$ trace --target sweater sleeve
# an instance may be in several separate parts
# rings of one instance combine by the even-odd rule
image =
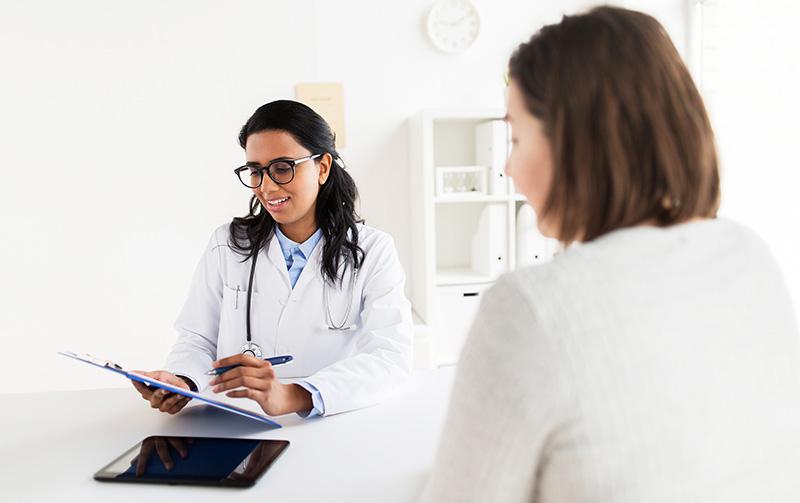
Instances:
[[[551,437],[562,417],[568,401],[568,390],[553,334],[547,333],[544,321],[535,315],[530,302],[524,300],[512,277],[504,276],[485,295],[463,350],[456,375],[444,429],[434,464],[421,498],[422,502],[484,502],[488,501],[525,502],[536,501],[537,474],[542,468]]]

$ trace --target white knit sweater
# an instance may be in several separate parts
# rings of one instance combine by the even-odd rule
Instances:
[[[763,242],[745,227],[718,218],[665,228],[640,227],[621,230],[568,250],[550,263],[506,274],[486,294],[462,354],[438,455],[423,495],[423,502],[771,502],[800,502],[800,356],[795,315],[781,274]]]

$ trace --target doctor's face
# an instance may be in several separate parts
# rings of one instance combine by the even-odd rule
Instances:
[[[544,124],[528,111],[524,101],[524,97],[517,84],[512,79],[507,90],[507,118],[512,131],[512,149],[505,168],[506,174],[512,177],[516,187],[525,197],[536,213],[539,231],[546,236],[558,239],[556,226],[540,217],[550,191],[553,174],[552,152],[550,142],[544,132]]]
[[[313,233],[317,226],[315,215],[316,201],[320,186],[327,180],[331,159],[330,155],[326,154],[316,159],[296,164],[294,177],[291,182],[284,184],[277,184],[265,173],[260,187],[252,189],[253,193],[273,218],[281,227],[282,231],[293,230],[295,234]],[[298,159],[319,153],[310,151],[299,143],[288,132],[277,130],[269,130],[251,134],[247,139],[245,149],[247,162],[264,166],[277,159]]]

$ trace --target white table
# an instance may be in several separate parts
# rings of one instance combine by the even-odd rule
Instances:
[[[10,502],[33,501],[161,502],[240,501],[281,502],[410,502],[418,497],[434,457],[443,423],[455,368],[446,368],[432,371],[418,371],[407,385],[384,403],[373,407],[329,417],[304,420],[293,414],[277,418],[284,428],[267,431],[259,422],[204,406],[189,408],[174,417],[151,410],[132,388],[84,391],[0,395],[2,415],[0,419],[0,500]],[[96,482],[91,478],[96,471],[148,435],[212,436],[286,439],[292,444],[253,488],[243,489]]]

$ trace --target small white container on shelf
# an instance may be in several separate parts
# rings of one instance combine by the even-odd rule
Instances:
[[[477,228],[472,237],[471,246],[471,267],[474,272],[487,277],[492,281],[508,270],[508,240],[507,207],[497,204],[488,204],[482,208]]]
[[[503,120],[490,120],[477,125],[475,129],[475,155],[476,163],[488,167],[488,192],[492,195],[507,195],[509,191],[509,181],[504,172],[509,150],[509,143],[508,124]]]
[[[517,266],[521,267],[543,263],[550,260],[560,249],[560,244],[557,240],[545,237],[538,229],[536,212],[529,204],[525,203],[520,205],[517,211],[516,224],[516,256]]]
[[[487,169],[482,166],[448,166],[448,167],[436,167],[436,189],[438,197],[465,196],[485,196],[488,194],[487,185]]]

